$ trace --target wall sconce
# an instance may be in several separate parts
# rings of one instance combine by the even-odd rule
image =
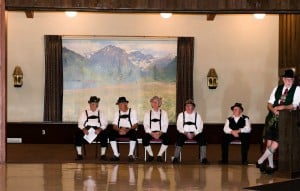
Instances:
[[[20,66],[16,66],[13,73],[14,85],[14,87],[22,87],[23,83],[23,73]]]
[[[208,73],[207,76],[207,85],[209,89],[216,89],[218,84],[218,77],[216,72],[214,68],[211,68]]]

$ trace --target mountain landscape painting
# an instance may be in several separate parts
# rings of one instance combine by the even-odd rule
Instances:
[[[163,98],[163,102],[162,109],[167,110],[170,122],[175,122],[176,118],[176,80],[177,38],[116,37],[94,37],[72,38],[68,38],[63,38],[63,85],[64,89],[63,100],[63,121],[77,121],[79,115],[84,109],[88,107],[88,101],[90,96],[97,96],[101,98],[99,108],[104,111],[106,118],[110,123],[113,119],[114,112],[118,110],[116,102],[119,97],[125,96],[129,102],[129,106],[137,111],[139,120],[141,123],[144,117],[144,113],[151,108],[149,100],[156,95]]]

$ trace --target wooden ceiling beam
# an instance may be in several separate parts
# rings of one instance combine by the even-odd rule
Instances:
[[[62,11],[71,10],[91,12],[96,12],[139,13],[156,13],[161,12],[207,14],[214,13],[218,14],[235,13],[252,13],[257,12],[272,13],[276,14],[281,13],[300,13],[300,0],[188,0],[163,0],[165,1],[157,0],[50,0],[25,0],[6,0],[6,10],[17,11],[31,10],[34,11]]]

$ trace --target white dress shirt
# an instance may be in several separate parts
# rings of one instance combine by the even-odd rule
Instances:
[[[150,133],[153,131],[160,131],[164,133],[166,133],[168,128],[168,124],[169,122],[167,112],[163,110],[159,109],[158,111],[153,111],[155,110],[151,109],[151,119],[150,118],[150,111],[146,112],[144,116],[144,122],[143,120],[144,129],[146,133]],[[157,119],[162,121],[160,122],[152,122],[151,125],[151,130],[150,127],[150,120],[152,119]],[[160,123],[161,125],[161,130],[160,127]],[[160,118],[161,115],[161,120]]]
[[[242,134],[243,133],[250,133],[251,131],[251,127],[250,123],[249,118],[245,118],[245,126],[242,128],[240,128]],[[229,121],[227,118],[223,129],[224,133],[229,134],[231,134],[232,129],[229,126]],[[231,116],[233,117],[235,122],[237,123],[238,121],[242,116],[242,115],[238,116]]]
[[[129,112],[131,109],[130,116],[131,123],[130,125],[129,118],[120,118],[119,127],[131,128],[131,124],[133,126],[133,125],[138,123],[137,116],[137,114],[135,110],[129,108],[126,112],[120,111],[120,115],[129,115]],[[118,126],[119,116],[119,110],[115,112],[114,116],[113,125],[114,125]]]
[[[87,109],[84,111],[82,112],[78,120],[78,128],[82,129],[87,126],[92,126],[99,127],[104,130],[105,129],[106,129],[108,123],[102,111],[98,109],[97,109],[93,112],[92,110],[88,109]],[[101,127],[98,118],[94,119],[88,119],[88,122],[87,119],[86,111],[87,111],[88,116],[98,116],[98,112],[99,110],[99,114],[101,125]]]
[[[189,115],[186,111],[184,112],[185,116],[185,122],[195,122],[195,115],[197,115],[196,120],[196,128],[195,125],[183,125],[184,121],[183,120],[183,112],[182,112],[178,115],[177,122],[177,130],[181,133],[189,132],[193,132],[196,135],[202,132],[203,128],[203,122],[201,117],[199,113],[197,113],[194,111],[190,114]]]

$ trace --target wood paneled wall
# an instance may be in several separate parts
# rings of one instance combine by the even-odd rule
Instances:
[[[300,53],[299,55],[300,47],[300,15],[296,14],[281,14],[279,17],[279,70],[287,68],[295,68],[297,73],[295,74],[300,75]]]
[[[300,0],[38,0],[6,0],[6,10],[48,10],[53,11],[69,9],[85,11],[98,11],[121,12],[153,12],[168,11],[185,13],[211,13],[212,11],[216,13],[243,13],[257,11],[262,11],[270,13],[274,13],[280,11],[281,13],[286,12],[293,13],[300,12]]]
[[[1,163],[5,162],[6,158],[6,36],[5,31],[6,33],[5,10],[5,4],[4,0],[0,0],[0,39],[1,37],[0,44],[0,95],[0,163]]]

